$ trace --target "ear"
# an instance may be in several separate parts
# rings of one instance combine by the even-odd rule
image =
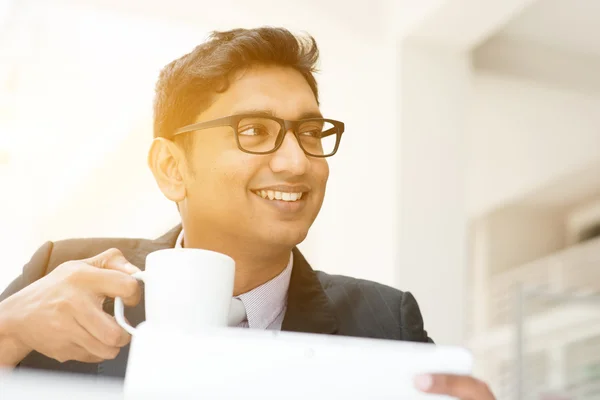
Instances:
[[[185,178],[188,173],[186,168],[185,155],[182,150],[173,142],[164,138],[155,138],[152,143],[148,156],[148,164],[161,191],[169,200],[178,203],[184,200],[186,196]]]

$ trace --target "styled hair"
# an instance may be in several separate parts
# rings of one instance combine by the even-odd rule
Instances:
[[[258,65],[273,65],[293,68],[303,75],[318,101],[318,88],[313,74],[317,71],[316,67],[319,57],[319,51],[315,40],[311,35],[297,36],[283,28],[261,27],[253,29],[237,29],[221,32],[213,31],[207,41],[197,46],[193,51],[170,63],[162,69],[156,87],[154,106],[154,137],[163,137],[170,138],[176,129],[193,123],[198,115],[210,106],[215,96],[227,90],[231,82],[233,73]]]

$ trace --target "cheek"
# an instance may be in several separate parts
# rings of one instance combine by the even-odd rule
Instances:
[[[321,159],[315,161],[312,166],[313,173],[321,189],[324,191],[329,175],[329,167],[327,162],[325,159]]]
[[[222,151],[218,157],[206,158],[201,162],[198,162],[196,168],[196,178],[194,184],[194,191],[199,194],[203,191],[202,198],[216,198],[223,203],[234,201],[247,195],[248,185],[253,175],[253,171],[257,170],[256,160],[249,159],[236,149],[235,151]]]

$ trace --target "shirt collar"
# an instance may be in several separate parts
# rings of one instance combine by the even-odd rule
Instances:
[[[247,292],[237,296],[243,303],[246,309],[247,320],[249,328],[258,329],[265,329],[271,325],[286,309],[288,292],[293,266],[293,254],[291,251],[288,264],[284,270],[277,276],[261,285]],[[175,248],[183,248],[184,231],[182,229],[178,236],[175,244]]]

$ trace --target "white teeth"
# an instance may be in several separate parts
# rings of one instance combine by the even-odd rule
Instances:
[[[265,199],[274,200],[279,200],[291,202],[299,200],[302,198],[303,194],[302,192],[285,192],[269,190],[261,190],[259,191],[255,191],[255,193]]]

